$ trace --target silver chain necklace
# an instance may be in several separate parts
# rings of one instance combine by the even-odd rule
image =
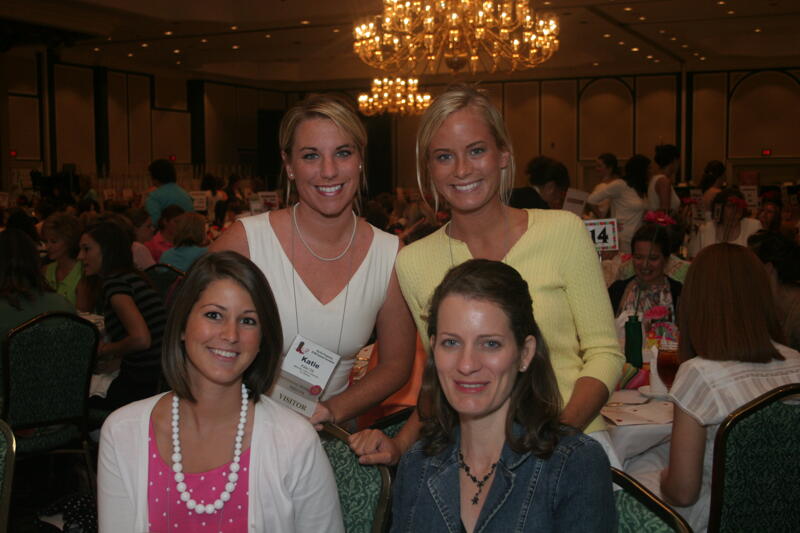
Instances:
[[[353,211],[353,226],[350,238],[348,243],[344,250],[341,253],[334,257],[329,258],[323,257],[314,252],[303,236],[297,221],[296,212],[299,205],[299,202],[292,207],[292,218],[295,229],[302,243],[310,254],[319,260],[327,262],[332,262],[341,259],[350,250],[355,238],[357,226],[357,217]]]

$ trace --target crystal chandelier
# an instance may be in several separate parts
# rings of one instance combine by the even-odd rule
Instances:
[[[359,111],[368,116],[387,112],[395,114],[406,115],[421,114],[430,104],[432,96],[428,93],[418,93],[418,78],[399,78],[377,78],[373,80],[370,93],[361,93],[358,98]]]
[[[538,15],[531,9],[529,0],[484,1],[472,0],[383,0],[384,12],[354,26],[354,50],[361,60],[372,67],[391,72],[414,73],[434,73],[440,71],[442,60],[450,71],[457,73],[468,65],[473,75],[480,67],[487,72],[508,71],[532,68],[551,58],[559,46],[559,24],[555,15]]]

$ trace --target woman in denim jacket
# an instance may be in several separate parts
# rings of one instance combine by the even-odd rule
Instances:
[[[419,532],[431,531],[470,532],[576,531],[609,532],[617,529],[609,462],[600,444],[576,430],[559,424],[560,398],[548,352],[534,319],[527,284],[515,269],[499,262],[474,258],[450,270],[432,297],[428,325],[432,354],[427,362],[420,403],[423,422],[422,439],[401,458],[394,489],[392,532]]]

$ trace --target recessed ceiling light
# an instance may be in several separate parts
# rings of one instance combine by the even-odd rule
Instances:
[[[180,65],[181,63],[180,59],[179,61],[178,59],[176,62],[177,65]]]
[[[147,48],[149,45],[149,44],[145,42],[146,43],[141,43],[141,47],[143,48]]]
[[[676,36],[672,36],[668,39],[671,41],[676,41],[677,39],[677,37]]]
[[[693,55],[696,57],[699,57],[700,55],[700,53],[696,51],[694,53],[693,51]]]
[[[639,50],[639,48],[637,47],[632,47],[630,50],[633,52],[638,52]]]
[[[705,56],[701,56],[699,57],[700,61],[705,61],[706,59],[706,57]]]
[[[623,41],[618,41],[618,45],[622,46],[626,43]]]
[[[173,52],[174,54],[178,54],[182,52],[181,51],[180,49],[174,49]]]
[[[727,13],[729,15],[734,15],[735,13],[735,11],[733,10],[728,10]]]
[[[203,43],[207,43],[209,41],[205,38],[204,38],[199,42]]]
[[[111,35],[110,37],[109,35],[107,38],[107,41],[111,41],[112,39]]]
[[[334,33],[339,33],[340,31],[340,29],[339,28],[335,28],[331,31]]]
[[[654,56],[652,55],[647,55],[646,58],[650,60],[653,59]]]
[[[684,48],[685,49],[689,47],[689,45],[685,43],[683,44],[681,44],[681,48]]]
[[[238,26],[234,25],[232,25],[231,27],[230,25],[230,30],[234,31],[238,30]]]
[[[301,19],[300,24],[305,25],[311,24],[309,20],[302,20]]]
[[[101,49],[98,47],[94,47],[93,50],[95,52],[99,52]]]
[[[591,64],[596,67],[600,65],[600,63],[596,61]]]
[[[127,55],[127,57],[132,57],[135,55],[131,52],[130,51]]]
[[[271,38],[271,34],[268,33],[263,36],[268,39]]]
[[[763,30],[762,29],[757,27],[757,28],[754,29],[754,32],[759,33]]]
[[[631,7],[625,7],[623,8],[625,12],[630,12],[634,9]]]
[[[173,32],[168,30],[164,32],[164,35],[169,36],[170,36],[174,33]]]
[[[231,48],[235,50],[237,50],[241,47],[237,44],[233,44]]]
[[[657,58],[652,61],[655,63],[660,63],[661,60]]]
[[[667,33],[667,30],[663,29],[659,29],[658,32],[659,34],[663,34],[662,35]]]
[[[726,1],[724,0],[718,0],[716,4],[721,6],[726,4]]]
[[[551,1],[545,1],[544,0],[543,5],[548,6],[552,5],[551,4]]]
[[[644,15],[640,16],[637,18],[641,21],[645,21],[646,20],[646,16],[642,16]]]
[[[607,33],[603,34],[603,37],[606,38],[610,38],[611,36],[611,34],[610,33]]]

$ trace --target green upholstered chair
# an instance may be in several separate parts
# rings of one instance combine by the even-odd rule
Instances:
[[[3,397],[2,418],[17,434],[16,451],[19,458],[48,452],[66,452],[83,454],[91,483],[94,478],[94,466],[89,452],[86,428],[88,393],[99,337],[98,329],[90,322],[70,313],[44,313],[11,330],[2,344],[2,369]]]
[[[13,475],[15,455],[15,438],[10,428],[4,422],[0,420],[0,533],[5,533],[7,529]]]
[[[165,304],[169,304],[172,300],[175,291],[180,282],[185,276],[184,272],[169,264],[158,263],[146,268],[144,272],[147,277],[164,300]]]
[[[382,465],[372,466],[362,465],[358,462],[358,458],[351,450],[348,443],[349,433],[337,426],[326,424],[320,434],[323,446],[333,469],[339,495],[346,533],[378,533],[384,531],[388,514],[391,480],[388,468]]]
[[[618,469],[612,468],[613,482],[623,490],[617,490],[614,494],[618,517],[618,533],[664,533],[679,532],[684,533],[691,532],[689,525],[682,517],[664,502],[633,478]]]
[[[786,399],[792,395],[800,395],[800,382],[779,387],[751,401],[729,415],[721,424],[715,439],[708,532],[749,531],[780,532],[800,532],[800,410],[800,398]]]
[[[405,424],[410,416],[414,411],[416,407],[408,407],[399,411],[386,416],[375,421],[370,427],[370,429],[378,429],[382,431],[390,437],[395,437],[400,430]]]

